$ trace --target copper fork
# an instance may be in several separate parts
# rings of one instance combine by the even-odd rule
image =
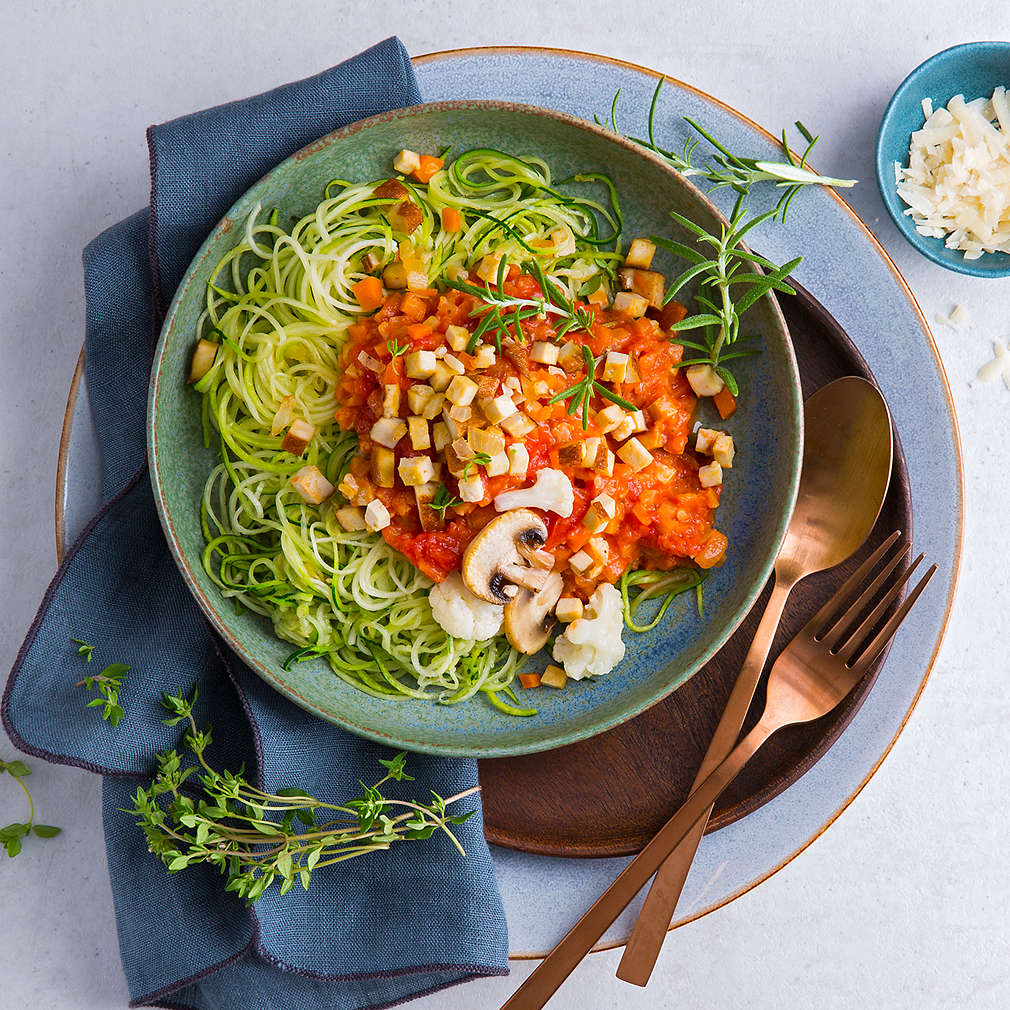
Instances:
[[[757,750],[775,731],[788,725],[810,721],[828,713],[844,699],[872,665],[895,633],[938,567],[933,564],[890,617],[886,616],[924,556],[906,564],[910,546],[892,536],[875,551],[800,631],[775,662],[768,677],[765,708],[757,724],[709,776],[516,991],[500,1010],[540,1010],[613,922]],[[877,568],[879,572],[863,587]]]

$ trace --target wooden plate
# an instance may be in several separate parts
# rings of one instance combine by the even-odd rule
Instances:
[[[545,753],[479,762],[487,839],[494,844],[539,854],[570,857],[599,857],[637,853],[686,798],[748,648],[770,590],[767,586],[757,606],[715,658],[678,690],[635,719],[594,738]],[[775,735],[720,799],[707,829],[712,832],[748,814],[790,786],[828,750],[849,723],[870,690],[887,652],[840,708],[816,722],[788,728]],[[873,379],[872,373],[850,339],[819,302],[795,283],[797,297],[780,296],[799,362],[804,398],[839,376],[854,374]],[[793,592],[771,654],[776,655],[824,600],[889,533],[898,528],[912,535],[912,511],[907,467],[897,440],[891,486],[877,526],[859,554],[847,564],[804,580]],[[763,684],[752,707],[751,726],[763,703]]]

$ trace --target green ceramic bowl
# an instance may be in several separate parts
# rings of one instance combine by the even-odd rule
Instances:
[[[481,146],[544,157],[558,179],[579,171],[605,171],[617,182],[627,236],[676,233],[666,211],[674,209],[712,231],[723,221],[709,200],[658,158],[596,126],[557,112],[514,104],[469,101],[423,105],[375,117],[326,136],[290,158],[252,187],[233,207],[200,249],[173,301],[156,351],[149,401],[148,441],[155,498],[171,550],[187,583],[211,622],[249,667],[300,706],[355,733],[401,748],[448,755],[506,756],[548,749],[589,737],[633,717],[683,684],[725,641],[751,607],[767,579],[794,504],[802,449],[802,408],[798,372],[783,317],[773,297],[762,298],[748,313],[747,330],[761,336],[762,353],[742,361],[740,407],[728,424],[740,448],[718,512],[718,524],[731,540],[727,561],[706,583],[704,617],[697,615],[692,594],[678,599],[656,630],[642,636],[624,632],[628,655],[608,677],[571,684],[564,690],[520,691],[522,702],[540,709],[535,718],[504,717],[480,696],[458,706],[373,699],[337,679],[322,660],[302,662],[287,672],[281,667],[292,646],[274,637],[270,623],[254,614],[237,615],[201,568],[200,495],[216,456],[203,448],[198,395],[184,383],[206,284],[215,263],[234,243],[234,231],[256,204],[280,209],[282,219],[312,211],[332,177],[359,181],[389,174],[392,155],[402,147],[430,151],[449,145],[457,152]],[[676,264],[657,256],[657,268],[672,276]]]

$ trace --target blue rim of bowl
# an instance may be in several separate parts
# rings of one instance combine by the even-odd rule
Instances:
[[[463,747],[391,736],[315,705],[275,674],[272,669],[251,655],[221,617],[216,606],[202,590],[181,547],[167,506],[161,474],[160,455],[154,424],[164,373],[164,358],[171,326],[194,278],[196,267],[206,258],[223,224],[230,226],[249,193],[247,189],[210,232],[187,269],[166,314],[155,351],[148,396],[147,439],[150,478],[157,512],[174,560],[189,590],[218,634],[254,672],[285,697],[317,717],[378,743],[446,757],[495,758],[542,752],[596,736],[641,714],[671,694],[674,687],[659,687],[642,702],[627,709],[619,715],[557,737],[516,746]],[[358,121],[314,141],[281,162],[250,187],[255,188],[282,164],[301,160],[336,141],[396,116],[411,116],[433,111],[476,108],[525,112],[577,127],[633,152],[675,177],[697,197],[718,220],[725,222],[725,216],[707,196],[661,158],[637,144],[577,116],[529,104],[502,101],[462,100],[426,103],[384,113]],[[793,461],[786,505],[775,531],[773,548],[768,554],[749,592],[703,654],[689,667],[677,686],[682,686],[718,652],[754,606],[768,580],[786,532],[798,494],[804,435],[804,415],[799,372],[787,324],[772,291],[767,297],[785,338],[785,351],[790,374],[793,411],[798,421],[795,441],[791,449]]]
[[[934,242],[942,244],[942,240],[920,235],[916,230],[909,216],[899,211],[896,200],[900,200],[894,190],[893,159],[885,159],[883,140],[890,120],[899,102],[904,99],[913,82],[932,67],[956,52],[988,47],[1003,49],[1010,57],[1010,41],[989,40],[957,44],[934,54],[910,72],[894,92],[884,112],[878,130],[875,151],[875,175],[885,208],[904,238],[919,252],[932,262],[946,269],[969,276],[992,279],[1010,277],[1010,253],[984,253],[983,257],[1002,256],[1006,258],[1005,268],[989,269],[973,266],[973,261],[944,259]]]

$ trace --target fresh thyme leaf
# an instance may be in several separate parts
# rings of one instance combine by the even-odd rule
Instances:
[[[114,663],[107,666],[99,674],[89,675],[74,685],[90,691],[97,688],[99,696],[88,702],[86,707],[103,707],[103,720],[109,721],[113,727],[117,726],[125,714],[119,703],[119,693],[122,680],[131,668],[127,665],[122,663]]]
[[[491,461],[491,456],[484,452],[479,451],[475,453],[474,458],[466,462],[464,466],[462,475],[464,479],[468,477],[471,471],[474,466],[487,466]]]
[[[248,782],[242,772],[218,771],[207,762],[205,753],[211,739],[208,730],[198,730],[193,714],[194,696],[164,695],[161,703],[173,716],[170,722],[183,721],[187,724],[178,748],[157,755],[157,770],[151,786],[138,788],[126,813],[133,815],[146,837],[149,849],[172,874],[203,863],[226,877],[224,888],[252,904],[276,883],[281,894],[286,894],[297,881],[307,890],[313,872],[350,858],[385,849],[405,840],[426,838],[441,830],[466,855],[451,829],[472,813],[449,815],[446,808],[477,791],[476,787],[446,799],[433,793],[429,802],[387,798],[380,789],[388,781],[408,781],[405,752],[379,761],[387,773],[372,785],[361,784],[363,793],[340,804],[325,802],[293,786],[269,794]],[[193,753],[198,766],[183,770],[181,750]],[[184,793],[181,788],[192,772],[197,774]],[[199,782],[199,795],[194,796],[190,788]]]
[[[388,341],[386,345],[391,354],[394,359],[398,356],[406,353],[409,349],[409,343],[406,345],[401,347],[395,338]]]
[[[84,657],[86,662],[90,662],[95,647],[80,639],[72,638],[71,642],[78,645],[78,654]]]
[[[22,760],[16,759],[11,761],[0,760],[0,774],[6,772],[14,778],[24,793],[28,806],[28,818],[26,822],[13,822],[0,829],[0,844],[6,852],[9,858],[13,858],[22,851],[22,839],[34,833],[41,838],[53,838],[61,832],[60,828],[48,825],[34,825],[35,810],[31,794],[23,780],[32,773],[30,769]]]
[[[440,484],[433,500],[429,503],[429,507],[440,513],[443,521],[445,521],[445,514],[447,509],[454,508],[462,502],[452,496],[444,485]]]

